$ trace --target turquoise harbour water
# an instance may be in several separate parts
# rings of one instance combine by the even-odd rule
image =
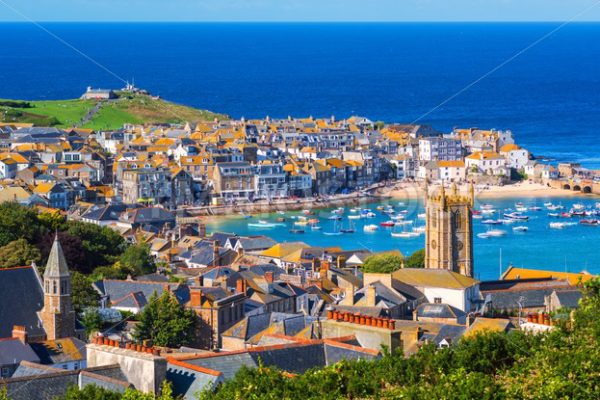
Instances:
[[[518,198],[477,201],[476,206],[477,210],[482,204],[490,204],[500,212],[489,218],[504,218],[500,215],[508,208],[515,209],[515,203],[522,202],[526,207],[539,206],[543,210],[524,212],[530,219],[526,222],[489,226],[481,223],[488,217],[474,220],[474,242],[475,274],[479,279],[486,280],[497,279],[500,273],[500,251],[502,255],[502,268],[506,269],[509,264],[520,267],[576,272],[586,270],[596,274],[600,273],[600,258],[598,252],[598,242],[600,238],[600,226],[587,226],[578,224],[582,218],[560,219],[548,216],[549,211],[543,204],[547,202],[564,205],[566,212],[576,203],[584,204],[589,210],[594,208],[597,198],[552,197],[535,199],[527,198]],[[366,248],[373,251],[381,251],[397,249],[406,255],[424,247],[425,235],[408,239],[391,237],[392,228],[381,227],[375,232],[364,232],[363,227],[367,224],[377,224],[389,220],[389,217],[376,210],[376,206],[391,204],[398,211],[409,210],[404,219],[415,221],[416,226],[423,226],[426,222],[417,215],[424,212],[422,202],[415,200],[391,200],[380,203],[365,204],[362,208],[369,208],[377,214],[375,218],[353,220],[357,232],[335,236],[328,236],[323,233],[334,230],[334,222],[326,218],[331,215],[331,209],[314,210],[318,214],[307,218],[320,218],[322,230],[313,232],[309,227],[292,226],[295,220],[290,217],[303,214],[300,212],[287,212],[283,215],[275,214],[264,214],[245,219],[238,217],[227,218],[207,225],[208,231],[234,232],[243,235],[267,235],[280,242],[301,241],[314,246],[338,246],[346,250]],[[286,217],[285,225],[268,228],[250,228],[247,223],[256,223],[260,220],[276,223],[276,217]],[[506,231],[506,236],[486,239],[478,238],[477,234],[485,232],[489,229],[500,229]],[[552,222],[572,222],[577,224],[559,229],[553,229],[548,226]],[[343,228],[348,228],[350,211],[347,207],[341,221]],[[529,230],[523,233],[513,231],[513,226],[527,226]],[[304,229],[305,234],[292,234],[289,229],[295,228]],[[403,227],[395,227],[396,231],[401,232]],[[404,202],[404,206],[397,205]]]

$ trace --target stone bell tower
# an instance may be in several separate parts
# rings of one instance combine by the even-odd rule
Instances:
[[[48,340],[53,340],[61,338],[70,337],[75,335],[75,313],[72,306],[71,297],[71,282],[69,270],[60,244],[57,235],[52,246],[43,278],[44,300],[44,306],[40,313],[41,320]]]
[[[473,277],[473,248],[472,211],[474,204],[474,187],[470,185],[468,194],[464,195],[458,192],[457,185],[453,184],[451,193],[447,194],[443,186],[427,194],[426,205],[426,234],[425,267],[432,269],[444,269],[459,273],[466,276]]]

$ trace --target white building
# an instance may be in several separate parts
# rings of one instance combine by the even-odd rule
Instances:
[[[468,172],[473,172],[487,175],[504,176],[509,176],[509,171],[506,159],[498,153],[494,152],[475,152],[465,158],[466,167]]]
[[[424,161],[447,160],[457,160],[462,159],[462,148],[460,140],[452,138],[436,137],[428,137],[419,139],[419,160]]]
[[[506,144],[500,148],[500,154],[506,158],[508,167],[518,170],[524,169],[527,164],[529,160],[529,152],[525,149],[522,148],[517,145],[513,144]]]
[[[438,175],[440,180],[448,182],[458,182],[466,180],[466,169],[465,162],[461,160],[455,160],[453,161],[438,161],[438,165],[439,173]]]

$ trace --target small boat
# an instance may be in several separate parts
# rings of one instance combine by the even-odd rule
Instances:
[[[384,221],[386,222],[382,222],[381,221],[380,226],[385,227],[391,227],[395,226],[396,223],[393,221]]]
[[[575,203],[577,204],[573,204],[573,209],[577,210],[581,210],[585,209],[585,206],[584,205],[580,203]]]
[[[490,230],[486,233],[492,237],[500,237],[505,236],[507,232],[503,230],[496,229]]]
[[[405,206],[405,203],[404,202],[400,202],[399,201],[398,206],[403,207]]]
[[[380,211],[384,210],[384,206],[380,206],[382,205],[378,206],[377,205],[376,210]]]
[[[522,202],[517,202],[516,204],[515,202],[515,207],[523,207],[524,205],[524,203]]]
[[[316,219],[312,218],[314,219],[309,219],[308,222],[310,224],[318,224],[320,222],[319,219]]]
[[[392,237],[399,238],[412,238],[420,236],[420,234],[415,232],[393,232],[390,234]]]
[[[572,218],[572,214],[571,213],[563,212],[564,213],[560,213],[559,217],[562,218]]]
[[[366,232],[373,232],[378,230],[378,226],[376,225],[371,224],[369,225],[365,225],[363,229]]]
[[[321,226],[317,225],[312,225],[311,228],[311,230],[320,230],[322,229]]]
[[[503,224],[512,224],[516,222],[517,222],[517,220],[508,218],[504,218],[506,219],[501,219],[497,220],[499,221]]]
[[[480,209],[483,210],[490,210],[494,208],[494,206],[490,204],[484,204],[480,206]]]
[[[484,209],[486,210],[481,210],[481,213],[484,215],[490,215],[496,213],[496,210],[494,209]]]
[[[307,226],[308,224],[308,222],[304,220],[298,220],[300,221],[296,221],[295,220],[294,225],[299,226]]]
[[[570,212],[571,215],[574,216],[584,216],[586,215],[585,211],[573,209]]]
[[[343,226],[340,230],[342,233],[347,234],[355,233],[355,230],[353,222],[350,219],[348,226],[348,228],[343,228]]]
[[[360,209],[352,208],[348,211],[350,211],[350,213],[357,213],[359,210]]]
[[[323,232],[324,235],[331,236],[335,236],[342,235],[342,232],[340,231],[336,232]]]
[[[342,218],[342,217],[338,215],[335,215],[327,217],[328,220],[341,220]]]
[[[525,212],[529,209],[528,208],[523,206],[521,207],[516,207],[516,211],[521,212]]]
[[[265,221],[260,221],[257,223],[248,223],[247,226],[253,228],[273,228],[279,225],[278,224],[270,223],[269,223]]]
[[[564,209],[564,206],[560,205],[549,205],[551,206],[547,206],[547,209],[551,211],[555,211]]]
[[[375,218],[376,216],[376,214],[372,212],[368,212],[370,213],[365,214],[366,218]]]
[[[402,221],[397,221],[395,222],[395,226],[413,225],[413,221],[409,220],[400,220]]]
[[[473,217],[473,219],[482,219],[483,217],[482,215],[478,215],[474,214]]]
[[[284,222],[287,220],[283,217],[279,217],[275,219],[277,220],[275,221],[280,222]]]
[[[560,216],[560,214],[558,213],[548,213],[547,215],[550,217],[556,218]]]
[[[546,202],[543,204],[546,208],[547,207],[553,206],[553,203],[551,202]]]
[[[403,215],[393,215],[395,216],[391,216],[390,218],[395,221],[402,220],[406,217]]]
[[[517,212],[512,212],[514,213],[507,213],[503,214],[504,216],[504,217],[516,220],[527,220],[530,218]]]
[[[426,232],[426,226],[418,226],[413,228],[413,232],[421,234]]]
[[[416,216],[420,219],[424,219],[426,218],[426,214],[425,213],[421,213]]]
[[[474,215],[481,215],[481,211],[477,210],[473,210],[472,213]]]
[[[477,234],[477,237],[480,238],[484,239],[488,239],[492,236],[487,233],[481,233]]]
[[[553,222],[549,224],[550,228],[557,229],[561,229],[565,227],[570,226],[576,225],[576,223],[572,222]]]
[[[516,226],[511,229],[516,232],[527,232],[529,228],[526,226]]]
[[[290,229],[290,231],[289,232],[293,234],[304,234],[305,231],[301,229]]]
[[[362,217],[359,215],[348,215],[348,219],[352,220],[355,219],[359,219]]]
[[[593,226],[597,226],[600,222],[599,220],[595,219],[584,219],[578,222],[582,225]]]
[[[481,222],[482,224],[491,225],[498,225],[502,224],[502,222],[498,220],[497,220],[487,219],[489,220],[484,220]]]
[[[531,206],[533,207],[529,207],[528,210],[533,211],[541,211],[542,209],[541,207],[537,206]]]

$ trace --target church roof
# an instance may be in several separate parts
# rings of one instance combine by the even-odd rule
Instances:
[[[69,272],[66,260],[61,246],[56,236],[51,249],[46,267],[44,274],[44,278],[50,278],[65,277],[69,276]]]

